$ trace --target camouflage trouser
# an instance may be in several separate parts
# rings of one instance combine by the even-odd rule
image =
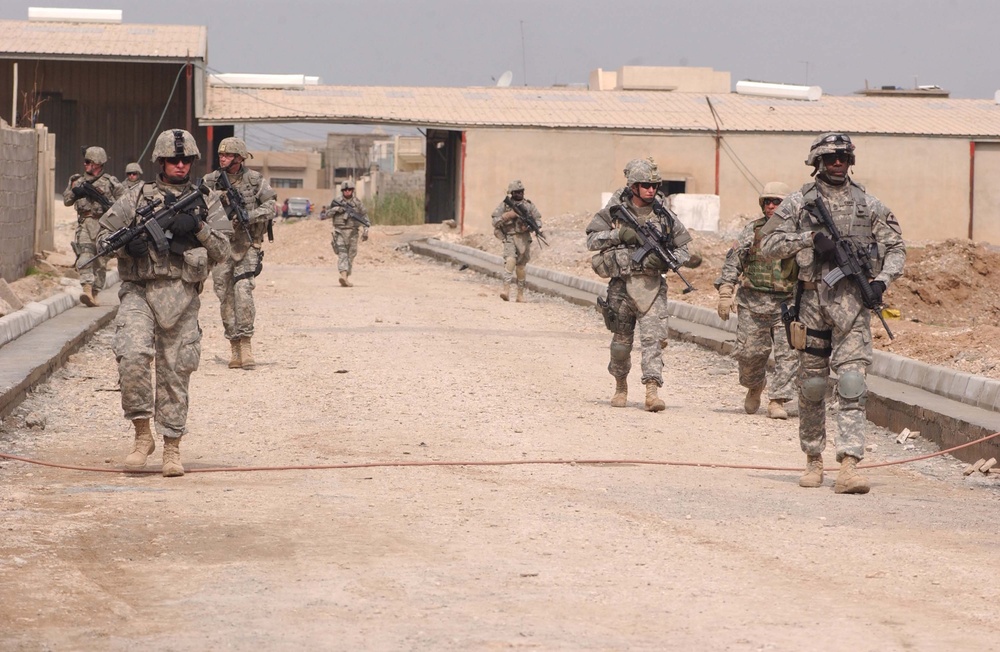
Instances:
[[[255,278],[253,274],[257,266],[259,251],[256,247],[251,247],[241,261],[235,261],[230,258],[214,267],[212,272],[214,291],[220,302],[220,310],[226,339],[231,340],[254,336],[255,309],[254,299],[252,293],[255,287]],[[237,276],[242,277],[237,281],[233,281]]]
[[[768,389],[768,397],[773,400],[792,400],[797,392],[795,387],[799,370],[799,352],[789,346],[780,313],[772,314],[753,312],[741,305],[738,309],[738,322],[736,344],[733,354],[738,363],[740,384],[744,387],[751,388],[759,387],[765,380],[767,362],[773,348],[775,363],[775,370]]]
[[[352,273],[353,261],[358,253],[359,233],[359,229],[351,228],[336,228],[333,232],[332,246],[338,257],[338,271]]]
[[[652,380],[662,387],[662,350],[666,347],[668,339],[668,307],[666,286],[662,284],[658,294],[649,309],[644,313],[640,314],[634,300],[628,295],[624,281],[618,278],[610,280],[608,288],[608,303],[617,315],[618,331],[614,333],[610,347],[611,353],[608,369],[612,376],[619,378],[627,377],[631,369],[631,356],[636,325],[639,327],[641,351],[642,384]]]
[[[121,302],[116,319],[116,331],[111,344],[118,363],[122,407],[127,420],[153,418],[159,433],[165,437],[179,437],[184,434],[188,410],[188,387],[191,373],[198,368],[201,351],[201,332],[198,322],[200,298],[196,295],[182,311],[175,324],[169,330],[160,326],[146,298],[146,288],[139,284],[125,281],[119,293]],[[155,400],[153,386],[153,364],[155,360]]]
[[[77,257],[76,263],[91,257],[97,253],[97,235],[100,229],[98,218],[83,218],[78,220],[78,224],[72,246],[73,250]],[[85,267],[79,270],[81,284],[92,285],[95,290],[100,290],[105,287],[106,275],[106,259],[98,258]]]
[[[523,286],[525,279],[525,267],[530,260],[530,236],[526,233],[506,234],[503,241],[503,249],[504,269],[503,282],[509,284],[515,282],[515,271],[518,285]]]
[[[811,378],[816,385],[821,381],[825,385],[831,370],[842,378],[846,372],[855,371],[864,375],[873,358],[869,311],[863,310],[849,323],[838,329],[827,305],[820,306],[816,290],[805,290],[802,295],[798,319],[809,329],[832,330],[832,356],[827,358],[802,352],[799,379],[800,446],[805,453],[815,455],[822,453],[826,445],[826,410],[825,397],[815,401],[807,398],[804,387]],[[840,394],[833,412],[838,432],[836,439],[836,458],[839,463],[847,455],[860,459],[864,457],[866,426],[865,406],[867,395],[867,389],[858,397],[849,399]],[[806,346],[821,348],[827,347],[830,341],[809,336]]]

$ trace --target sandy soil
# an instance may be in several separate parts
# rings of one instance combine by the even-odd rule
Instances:
[[[182,452],[187,469],[378,463],[520,462],[509,466],[374,466],[370,468],[193,473],[173,479],[0,463],[0,649],[467,650],[798,650],[815,646],[863,650],[990,649],[1000,622],[1000,585],[993,581],[1000,483],[990,476],[962,477],[962,464],[948,457],[871,470],[872,494],[848,496],[797,487],[797,472],[755,468],[801,466],[795,420],[779,422],[744,414],[733,361],[686,343],[672,343],[666,352],[666,412],[645,413],[635,367],[629,406],[618,411],[607,406],[613,383],[606,371],[608,335],[595,311],[531,293],[526,305],[500,302],[497,281],[407,254],[405,240],[433,233],[455,237],[439,227],[376,228],[359,255],[355,289],[337,286],[327,222],[280,223],[258,284],[257,371],[231,370],[211,287],[202,296],[203,357],[193,380],[191,414]],[[104,330],[2,424],[0,451],[115,472],[129,450],[130,429],[121,416],[109,330]],[[906,458],[933,450],[923,439],[897,446],[893,434],[873,427],[869,462]],[[529,464],[569,459],[695,462],[744,468],[625,464]],[[554,242],[578,232],[550,220]],[[695,270],[692,281],[707,291],[708,270]]]

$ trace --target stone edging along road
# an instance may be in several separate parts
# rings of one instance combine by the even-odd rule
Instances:
[[[1000,431],[1000,381],[940,367],[890,353],[875,351],[869,374],[870,395],[867,410],[869,421],[898,432],[905,427],[917,431],[943,448],[949,448]],[[671,300],[669,304],[672,335],[724,353],[731,351],[735,340],[736,320],[724,321],[711,309]],[[595,305],[597,296],[605,294],[607,284],[528,264],[527,286],[532,290],[556,296],[581,305]],[[410,242],[410,250],[417,254],[464,266],[487,275],[500,277],[502,273],[502,257],[470,247],[433,239]],[[1000,441],[991,441],[956,452],[957,457],[971,461],[984,457],[1000,457]]]

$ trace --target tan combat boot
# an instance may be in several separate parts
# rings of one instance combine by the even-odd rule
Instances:
[[[628,389],[627,382],[627,377],[615,377],[616,385],[615,392],[611,400],[611,407],[625,407],[627,403],[627,393]]]
[[[133,420],[135,432],[135,442],[133,451],[126,456],[124,463],[127,470],[137,470],[142,469],[145,465],[148,457],[155,449],[155,443],[153,439],[150,424],[150,418]]]
[[[821,455],[807,455],[807,465],[804,473],[799,480],[799,486],[806,488],[814,488],[822,486],[823,482],[823,461]]]
[[[181,463],[179,447],[181,437],[176,437],[172,438],[164,437],[164,443],[162,473],[163,477],[177,477],[185,475],[185,471]]]
[[[500,294],[500,298],[504,301],[509,301],[510,293],[510,284],[505,282],[502,289]]]
[[[645,406],[645,410],[652,412],[658,412],[665,409],[665,403],[657,396],[658,384],[654,381],[648,381],[645,385],[646,389]]]
[[[516,302],[525,302],[524,287],[519,283],[517,287]]]
[[[348,279],[348,273],[345,271],[341,271],[339,275],[339,282],[342,287],[350,287],[351,285]]]
[[[782,399],[771,399],[767,409],[767,414],[768,418],[777,419],[781,419],[783,420],[788,418],[788,414],[783,405],[786,401]]]
[[[230,340],[231,348],[231,358],[228,364],[229,369],[234,369],[242,367],[240,340],[239,338]]]
[[[255,360],[251,344],[251,337],[243,337],[240,341],[240,355],[242,363],[242,368],[245,370],[250,370],[255,368]]]
[[[80,297],[80,300],[83,305],[90,307],[96,307],[98,304],[95,297],[95,293],[93,291],[93,286],[90,284],[82,284],[82,293]]]
[[[748,389],[745,398],[744,407],[747,414],[755,414],[758,410],[760,406],[762,393],[766,383],[762,383],[759,387]]]
[[[857,472],[856,466],[860,460],[852,456],[845,456],[841,463],[840,469],[834,487],[835,493],[861,494],[865,494],[869,492],[870,486],[867,480]]]

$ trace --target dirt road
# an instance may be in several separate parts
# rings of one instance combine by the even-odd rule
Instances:
[[[942,650],[996,649],[1000,618],[1000,587],[995,578],[999,492],[993,483],[964,479],[952,459],[868,471],[874,489],[868,496],[835,496],[830,478],[821,490],[800,489],[796,472],[641,465],[448,466],[202,473],[172,479],[63,470],[8,462],[0,463],[0,649],[475,650],[505,648],[551,650]],[[378,228],[359,260],[356,288],[340,289],[330,260],[283,266],[280,250],[270,257],[258,288],[257,371],[231,370],[211,287],[202,296],[203,348],[182,455],[187,469],[378,462],[621,459],[799,467],[796,421],[778,422],[744,414],[733,361],[690,345],[672,343],[666,353],[666,412],[642,411],[637,352],[628,409],[608,407],[613,381],[606,371],[608,335],[594,312],[532,293],[528,304],[501,303],[496,281],[394,252],[395,239]],[[0,443],[5,451],[71,464],[116,469],[129,449],[130,431],[121,416],[109,332],[103,332],[5,423]],[[909,456],[888,434],[874,429],[872,462]],[[45,422],[44,430],[23,425],[28,411]],[[326,229],[307,223],[316,232],[329,258]]]

